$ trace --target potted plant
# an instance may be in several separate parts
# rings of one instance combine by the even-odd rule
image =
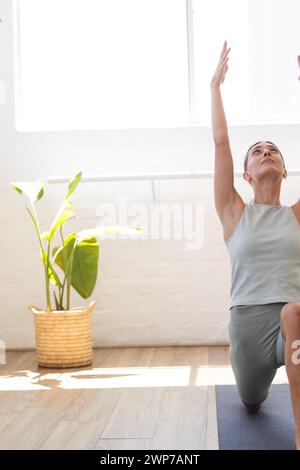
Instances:
[[[70,295],[72,287],[84,299],[90,298],[95,286],[98,272],[99,244],[96,237],[106,233],[139,233],[143,227],[113,226],[98,227],[70,233],[65,237],[63,233],[63,226],[70,219],[76,217],[71,198],[81,178],[81,171],[69,182],[66,196],[59,209],[48,231],[41,231],[35,205],[43,196],[45,192],[45,179],[31,182],[11,182],[12,187],[19,193],[27,197],[29,204],[26,208],[33,223],[38,238],[40,253],[44,271],[46,302],[46,308],[40,308],[33,305],[27,306],[34,316],[36,345],[38,365],[42,367],[78,367],[90,365],[92,361],[92,345],[91,314],[97,302],[91,301],[87,307],[71,307]],[[51,295],[52,291],[55,308],[52,308]],[[59,236],[60,243],[56,242]]]

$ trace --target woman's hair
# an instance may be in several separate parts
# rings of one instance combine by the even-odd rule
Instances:
[[[244,159],[244,171],[247,171],[247,165],[248,157],[253,147],[258,144],[264,142],[266,142],[273,145],[277,148],[280,154],[283,161],[284,167],[285,169],[285,163],[282,154],[279,149],[273,142],[269,141],[258,141],[249,147],[249,149],[248,149]]]

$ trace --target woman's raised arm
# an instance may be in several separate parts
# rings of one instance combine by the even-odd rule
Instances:
[[[231,48],[227,49],[227,41],[225,41],[220,55],[219,62],[216,69],[211,81],[212,109],[211,107],[212,115],[212,129],[214,142],[217,144],[222,143],[228,138],[228,132],[226,119],[221,95],[220,86],[224,81],[226,73],[228,69],[228,54]]]
[[[222,223],[229,214],[233,211],[237,193],[234,187],[234,178],[233,161],[230,146],[226,119],[221,94],[220,87],[224,80],[228,67],[227,63],[229,50],[227,47],[227,43],[225,40],[216,70],[211,81],[211,103],[212,125],[212,130],[215,147],[215,160],[214,183],[214,195],[216,211]]]

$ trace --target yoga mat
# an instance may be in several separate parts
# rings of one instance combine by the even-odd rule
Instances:
[[[236,385],[216,385],[216,400],[219,446],[220,450],[296,450],[294,439],[294,425],[289,388],[289,384],[272,384],[267,398],[256,415],[252,415],[247,412],[239,397]]]

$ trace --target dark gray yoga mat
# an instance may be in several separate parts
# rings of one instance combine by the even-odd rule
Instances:
[[[294,425],[289,388],[289,384],[272,384],[270,388],[269,395],[266,400],[262,405],[260,411],[255,415],[248,414],[239,397],[236,385],[216,385],[216,399],[219,448],[225,450],[295,450],[294,431]]]

